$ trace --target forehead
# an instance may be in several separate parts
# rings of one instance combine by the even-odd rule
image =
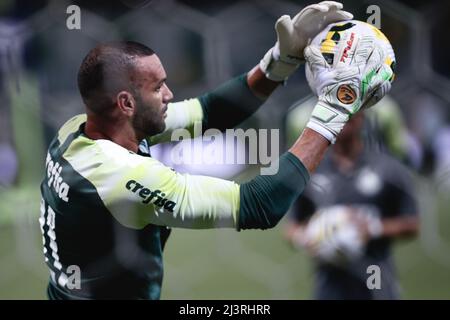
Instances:
[[[134,74],[135,79],[140,82],[144,85],[156,83],[166,78],[166,73],[162,64],[160,60],[156,54],[150,56],[140,57],[136,58],[136,65],[135,63],[136,68]]]

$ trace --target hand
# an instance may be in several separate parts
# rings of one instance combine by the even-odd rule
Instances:
[[[378,212],[378,210],[368,206],[358,206],[354,208],[352,219],[359,231],[361,238],[364,242],[381,237],[383,234],[383,224]]]
[[[353,19],[352,13],[341,10],[343,7],[342,3],[331,1],[324,1],[317,4],[309,5],[302,10],[291,20],[290,16],[284,15],[277,20],[275,27],[277,34],[277,41],[274,47],[269,50],[261,61],[260,66],[261,70],[265,73],[267,78],[276,81],[285,81],[298,67],[304,60],[303,51],[310,41],[324,28],[331,23]]]
[[[385,59],[382,49],[375,44],[371,39],[363,36],[360,40],[350,64],[338,64],[334,69],[327,63],[319,48],[309,45],[305,50],[305,57],[308,62],[310,75],[307,76],[312,82],[318,96],[319,100],[313,111],[307,126],[322,135],[333,144],[337,136],[351,116],[363,108],[371,106],[381,99],[390,89],[394,71],[387,64],[383,63]]]

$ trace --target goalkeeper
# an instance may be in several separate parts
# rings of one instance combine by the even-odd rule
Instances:
[[[78,86],[86,108],[86,114],[75,116],[63,125],[49,147],[44,180],[41,185],[42,198],[40,224],[43,235],[45,261],[51,273],[47,292],[50,299],[159,299],[163,275],[162,252],[169,233],[168,227],[203,228],[267,229],[275,226],[301,192],[328,147],[350,116],[361,108],[369,97],[381,98],[390,85],[386,72],[393,72],[380,67],[383,59],[374,45],[354,53],[364,63],[339,69],[331,69],[316,48],[305,48],[308,40],[313,37],[328,23],[352,18],[339,3],[326,1],[307,7],[291,20],[288,16],[281,17],[276,24],[278,41],[257,66],[246,74],[231,80],[213,91],[196,98],[176,103],[169,103],[173,96],[166,83],[166,73],[157,55],[149,47],[133,42],[101,44],[90,51],[81,64],[78,76]],[[279,171],[273,176],[259,176],[244,184],[203,176],[194,176],[175,172],[150,156],[149,145],[169,141],[172,131],[178,128],[192,128],[195,122],[202,121],[204,129],[213,128],[224,129],[233,127],[254,113],[275,88],[292,74],[306,58],[317,78],[321,104],[341,115],[335,119],[323,119],[312,129],[307,129],[290,150],[279,158]],[[356,94],[351,104],[341,104],[332,93],[340,85],[351,86]],[[69,275],[75,265],[81,272],[81,282],[73,284]],[[366,90],[360,89],[363,76],[375,72]],[[326,85],[319,79],[326,79]]]

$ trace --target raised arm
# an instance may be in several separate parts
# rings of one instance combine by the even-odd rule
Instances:
[[[278,86],[289,78],[305,60],[303,54],[304,49],[310,40],[315,36],[327,25],[334,22],[351,19],[353,15],[342,10],[342,4],[332,1],[325,1],[318,4],[309,5],[302,10],[292,19],[287,15],[280,17],[275,24],[277,40],[274,46],[267,51],[260,63],[247,73],[232,79],[213,90],[199,97],[171,104],[169,106],[165,132],[150,139],[152,144],[169,141],[173,131],[182,128],[189,130],[192,137],[210,128],[218,129],[222,131],[236,126],[255,113],[258,109]],[[201,124],[203,131],[193,130],[196,124]]]

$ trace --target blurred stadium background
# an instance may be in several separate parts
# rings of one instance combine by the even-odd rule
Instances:
[[[231,77],[247,71],[254,66],[275,41],[274,23],[281,14],[294,14],[311,1],[282,0],[226,1],[161,0],[145,1],[30,1],[0,0],[0,212],[0,299],[45,299],[48,271],[43,261],[40,230],[37,221],[39,214],[39,184],[42,173],[46,147],[59,126],[71,116],[84,111],[76,86],[77,69],[84,55],[99,41],[126,39],[143,42],[153,48],[161,58],[168,74],[168,83],[178,100],[195,96],[216,86]],[[366,21],[371,14],[366,11],[369,5],[378,5],[381,10],[381,30],[390,38],[397,55],[397,78],[390,96],[398,107],[404,127],[401,159],[413,169],[421,211],[421,235],[413,241],[396,243],[394,252],[404,299],[450,299],[450,88],[450,66],[448,62],[450,5],[444,1],[404,1],[342,1],[346,9],[354,13],[356,19]],[[237,232],[230,230],[193,231],[176,229],[169,240],[165,254],[165,276],[162,299],[306,299],[311,296],[312,274],[311,262],[303,253],[294,251],[284,242],[280,226],[272,230]],[[286,87],[279,88],[262,109],[242,127],[276,128],[285,133],[286,111],[310,93],[302,69],[291,79]],[[66,7],[76,3],[81,9],[81,30],[68,30]],[[256,174],[257,166],[250,166],[241,171],[229,169],[229,176],[241,181]],[[287,136],[281,135],[282,145],[288,148]]]

